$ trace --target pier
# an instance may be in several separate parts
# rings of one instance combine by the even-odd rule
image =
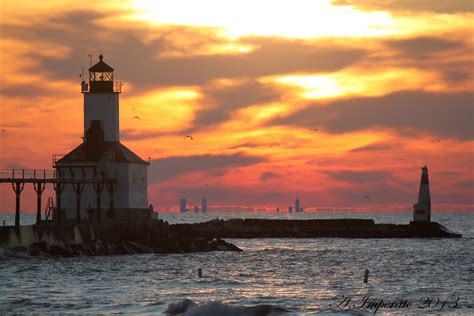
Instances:
[[[115,192],[117,181],[115,175],[112,177],[105,173],[96,172],[97,178],[64,178],[66,170],[57,169],[53,170],[9,169],[0,169],[0,183],[6,183],[11,185],[16,197],[15,216],[15,228],[18,232],[20,225],[20,216],[21,196],[26,184],[33,184],[33,188],[37,195],[37,203],[36,224],[41,224],[41,214],[42,194],[45,189],[47,184],[51,184],[56,194],[56,208],[53,214],[53,218],[59,225],[61,222],[61,195],[66,185],[72,185],[76,194],[77,200],[77,212],[79,215],[80,205],[80,197],[85,185],[92,185],[97,195],[97,208],[98,220],[100,223],[100,195],[105,186],[111,196]],[[111,198],[110,208],[114,209],[113,202]],[[80,216],[77,216],[75,221],[80,222]],[[85,174],[84,170],[81,174]],[[72,174],[72,170],[69,172]]]

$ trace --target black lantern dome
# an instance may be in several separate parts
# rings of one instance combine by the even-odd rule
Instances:
[[[103,55],[99,55],[99,62],[89,68],[89,80],[90,86],[89,93],[111,93],[115,92],[114,89],[113,73],[114,69],[108,65],[103,61]]]

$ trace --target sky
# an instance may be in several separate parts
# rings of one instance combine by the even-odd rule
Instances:
[[[148,175],[148,197],[156,210],[177,210],[179,197],[186,197],[191,207],[207,196],[209,204],[224,210],[263,210],[286,209],[298,196],[306,210],[348,209],[352,210],[407,211],[416,203],[422,165],[428,165],[433,210],[474,211],[474,3],[470,0],[433,1],[429,0],[258,0],[219,0],[91,1],[0,1],[0,169],[52,169],[52,154],[65,154],[82,142],[83,106],[79,74],[102,53],[105,61],[115,69],[114,78],[124,84],[120,98],[120,120],[121,142],[144,159],[151,159]],[[0,186],[0,212],[13,213],[15,204],[14,193],[8,184]],[[28,185],[22,194],[22,210],[34,211],[36,203],[33,187]],[[53,196],[52,188],[48,188],[43,197]]]

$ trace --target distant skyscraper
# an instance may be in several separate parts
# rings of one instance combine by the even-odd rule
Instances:
[[[186,206],[186,199],[184,198],[180,198],[180,212],[185,213],[183,212],[188,212],[188,210]]]
[[[207,200],[208,199],[204,198],[202,200],[202,205],[201,207],[202,213],[206,213],[207,211]]]
[[[194,208],[194,212],[197,213],[199,212],[198,206],[195,206]]]
[[[276,209],[276,212],[279,212],[280,210],[278,206]]]
[[[288,211],[290,213],[294,212],[293,211],[293,207],[291,206],[289,206]]]
[[[299,212],[301,211],[300,206],[300,201],[298,197],[295,201],[295,212]]]

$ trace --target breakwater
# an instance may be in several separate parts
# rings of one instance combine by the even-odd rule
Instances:
[[[215,251],[241,251],[238,247],[223,240],[223,238],[319,238],[323,237],[340,238],[461,238],[461,234],[452,232],[436,222],[412,222],[408,224],[376,224],[372,219],[324,219],[302,220],[252,219],[232,219],[226,220],[216,219],[205,222],[190,224],[170,224],[162,220],[125,223],[93,224],[83,224],[68,223],[60,224],[44,223],[39,225],[23,226],[16,230],[14,226],[0,227],[0,246],[14,250],[27,252],[33,255],[49,255],[72,256],[87,255],[91,256],[104,255],[116,255],[142,253],[181,253]]]
[[[175,231],[182,232],[188,232],[195,236],[219,238],[314,238],[325,237],[348,238],[458,238],[462,237],[461,235],[450,231],[440,224],[435,222],[412,222],[406,225],[394,224],[377,224],[371,219],[324,219],[302,220],[254,219],[239,219],[221,220],[217,219],[201,223],[189,224],[179,224],[171,225]]]
[[[175,230],[173,226],[161,220],[154,220],[140,223],[83,224],[66,223],[62,224],[46,224],[23,226],[16,230],[14,226],[0,227],[0,246],[15,251],[27,252],[32,255],[44,255],[75,256],[86,255],[90,256],[109,255],[118,255],[142,253],[181,253],[215,251],[241,251],[238,247],[223,240],[219,239],[196,236],[188,232]]]

